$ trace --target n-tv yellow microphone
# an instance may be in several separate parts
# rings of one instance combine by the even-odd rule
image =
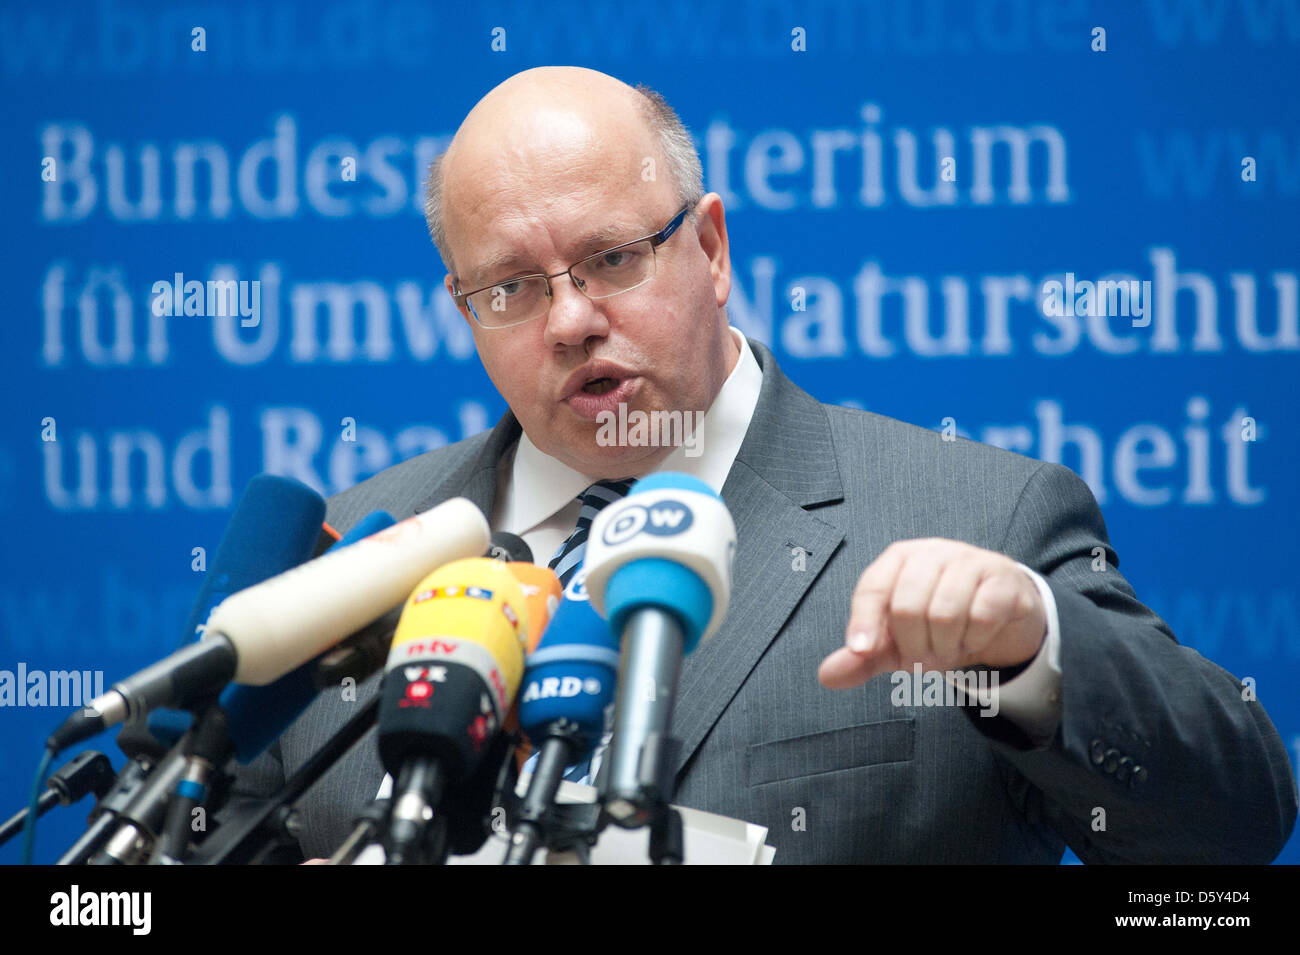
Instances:
[[[448,787],[461,784],[476,770],[512,706],[520,684],[529,623],[527,602],[521,585],[504,561],[474,558],[452,562],[423,579],[408,598],[396,630],[386,666],[378,720],[378,741],[382,765],[396,779],[386,852],[389,865],[423,861],[424,834],[429,821],[437,813]]]

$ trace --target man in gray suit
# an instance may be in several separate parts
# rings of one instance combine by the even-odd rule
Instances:
[[[739,531],[732,600],[722,630],[685,661],[673,727],[683,744],[677,769],[677,803],[766,825],[779,862],[1058,862],[1067,844],[1086,862],[1267,862],[1279,852],[1294,824],[1298,797],[1287,754],[1267,715],[1236,678],[1177,641],[1118,573],[1100,512],[1087,486],[1067,469],[868,413],[821,404],[785,378],[768,350],[728,327],[730,259],[720,196],[703,193],[699,160],[677,118],[659,96],[586,69],[545,68],[512,76],[477,103],[429,177],[430,232],[450,272],[446,284],[472,329],[483,365],[511,409],[491,431],[404,462],[331,499],[327,520],[343,531],[374,508],[405,518],[458,495],[477,502],[498,529],[522,534],[542,560],[573,530],[583,486],[667,468],[689,469],[720,490]],[[329,854],[383,779],[373,735],[363,740],[299,803],[305,855]],[[378,688],[374,677],[355,696],[327,692],[239,782],[246,793],[271,792]],[[684,448],[608,438],[599,426],[618,405],[629,414],[671,410],[697,422],[693,461]],[[945,675],[975,672],[997,688],[968,702]]]

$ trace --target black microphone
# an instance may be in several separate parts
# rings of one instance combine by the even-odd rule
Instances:
[[[529,630],[524,591],[503,561],[475,557],[448,564],[422,580],[406,603],[389,654],[381,696],[378,738],[381,762],[395,781],[385,847],[387,862],[394,865],[444,860],[447,851],[445,814],[440,813],[449,786],[461,785],[475,773],[499,733],[517,691],[523,668],[523,642]]]
[[[90,859],[90,865],[137,865],[152,851],[162,825],[170,796],[184,774],[186,766],[182,741],[155,767],[116,816],[117,827],[102,849]]]

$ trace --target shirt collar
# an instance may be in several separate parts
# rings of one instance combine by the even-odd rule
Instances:
[[[729,331],[739,344],[740,356],[700,426],[695,452],[689,455],[687,446],[677,446],[656,470],[682,472],[698,478],[720,493],[752,419],[762,385],[762,372],[742,332],[731,326]],[[496,528],[518,534],[526,533],[564,508],[597,479],[581,473],[539,450],[526,434],[521,435],[512,452],[503,456],[499,466]]]

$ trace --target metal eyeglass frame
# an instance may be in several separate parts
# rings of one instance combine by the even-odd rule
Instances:
[[[545,281],[548,300],[553,298],[551,280],[567,274],[577,289],[592,300],[603,300],[640,287],[653,278],[653,274],[635,285],[597,298],[588,295],[581,280],[572,274],[572,270],[593,259],[647,241],[651,242],[652,254],[657,257],[657,248],[665,242],[677,231],[692,206],[682,208],[665,227],[655,232],[589,255],[562,271],[549,275],[542,273],[533,273],[496,282],[468,292],[454,291],[452,296],[458,308],[469,313],[480,327],[490,329],[510,328],[530,322],[549,312],[549,304],[546,310],[522,320],[502,325],[488,325],[483,323],[468,300],[471,295],[511,282],[540,278]]]

